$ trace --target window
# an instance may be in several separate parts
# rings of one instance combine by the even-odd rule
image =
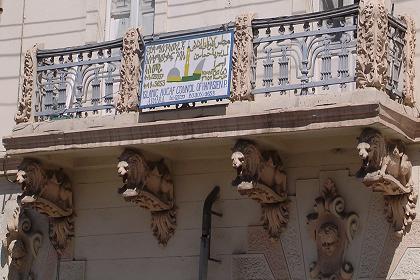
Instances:
[[[111,40],[122,37],[129,27],[134,27],[141,26],[143,31],[143,35],[148,35],[153,34],[154,20],[154,0],[107,0],[110,2],[108,4],[110,13],[109,17],[108,36],[107,40]]]
[[[357,2],[359,2],[359,0],[319,0],[320,2],[320,9],[321,11],[325,11],[333,9],[340,8],[344,6],[351,5]]]

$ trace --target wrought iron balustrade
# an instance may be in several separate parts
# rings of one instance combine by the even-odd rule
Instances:
[[[355,4],[338,9],[294,16],[259,19],[214,26],[152,35],[139,38],[139,44],[131,55],[122,54],[123,39],[77,47],[48,50],[37,50],[35,59],[29,51],[25,56],[25,75],[16,122],[26,122],[34,117],[38,120],[94,115],[100,112],[109,113],[123,112],[114,105],[114,96],[119,94],[128,101],[125,91],[129,90],[131,101],[141,94],[142,83],[141,78],[145,49],[149,45],[221,31],[231,30],[235,27],[236,53],[233,49],[231,100],[253,100],[252,95],[289,92],[304,95],[324,90],[340,91],[346,88],[358,88],[373,87],[385,92],[392,98],[409,105],[414,104],[414,78],[415,30],[414,21],[407,17],[397,17],[386,14],[386,9],[382,9],[381,20],[386,24],[379,24],[372,16],[367,8]],[[125,73],[122,78],[120,71],[122,61],[131,62],[138,55],[139,60],[136,68],[140,78],[133,78],[131,66],[121,72]],[[134,101],[133,110],[140,110]],[[371,20],[377,25],[371,29]]]
[[[34,101],[35,115],[39,118],[43,119],[47,117],[72,117],[90,113],[95,115],[101,110],[107,112],[111,112],[114,107],[113,97],[120,81],[120,77],[119,68],[121,60],[121,55],[122,39],[113,41],[77,47],[51,50],[39,50],[37,56],[37,79],[36,96]]]
[[[284,93],[290,90],[303,94],[307,94],[319,87],[327,89],[332,85],[338,85],[343,88],[349,83],[355,82],[354,70],[356,51],[356,38],[358,5],[352,5],[344,8],[322,12],[296,16],[267,19],[253,19],[252,24],[254,36],[253,40],[255,57],[253,66],[252,89],[253,94],[276,92]]]
[[[388,17],[389,22],[388,27],[388,61],[389,65],[387,74],[389,78],[388,83],[386,86],[386,90],[392,99],[396,99],[402,101],[404,97],[403,88],[403,60],[405,40],[405,36],[407,29],[405,25],[397,18],[390,14]]]

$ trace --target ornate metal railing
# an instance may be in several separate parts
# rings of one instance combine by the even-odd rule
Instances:
[[[284,93],[288,91],[300,95],[304,95],[326,90],[341,91],[345,88],[350,89],[372,87],[387,93],[391,98],[408,105],[414,105],[414,86],[415,24],[411,18],[390,16],[381,1],[373,0],[333,10],[295,16],[263,19],[253,19],[252,15],[240,15],[234,23],[198,29],[174,32],[143,37],[136,31],[130,30],[123,39],[84,46],[51,50],[40,50],[35,46],[26,53],[25,60],[24,77],[18,112],[15,119],[17,123],[52,118],[81,117],[101,111],[107,113],[120,113],[139,109],[138,102],[141,86],[142,64],[145,46],[162,42],[224,30],[235,28],[232,61],[231,101],[252,100],[256,94]],[[118,103],[113,99],[118,95]]]
[[[389,78],[388,83],[386,86],[386,90],[392,99],[397,99],[400,101],[402,101],[404,97],[403,86],[403,61],[405,40],[405,36],[407,29],[404,23],[400,20],[392,15],[389,15],[388,18],[389,23],[388,26],[388,64],[389,62],[388,70],[388,74],[387,74]]]
[[[79,47],[49,50],[39,50],[37,54],[37,83],[34,104],[35,111],[34,115],[42,119],[45,117],[66,117],[79,116],[90,113],[95,114],[102,110],[106,112],[110,112],[114,109],[113,100],[113,96],[118,87],[120,80],[119,76],[121,56],[122,39],[103,43],[83,46]]]
[[[349,83],[355,82],[354,67],[356,51],[356,38],[358,5],[353,5],[340,9],[297,16],[266,19],[253,19],[252,24],[254,36],[253,42],[254,46],[255,58],[253,66],[252,90],[253,94],[276,92],[283,93],[290,90],[304,94],[314,92],[316,88],[328,89],[332,85],[338,85],[343,88]]]

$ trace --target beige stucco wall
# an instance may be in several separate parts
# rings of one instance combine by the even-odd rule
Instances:
[[[81,157],[78,162],[64,166],[73,181],[75,199],[76,229],[72,256],[77,261],[82,261],[85,279],[119,279],[123,274],[125,279],[169,279],[198,279],[198,259],[201,231],[201,211],[204,199],[214,185],[221,185],[221,198],[215,208],[224,213],[223,218],[214,217],[212,257],[222,259],[222,264],[209,263],[209,279],[231,279],[231,271],[238,270],[238,258],[258,258],[270,248],[274,248],[271,256],[262,255],[271,270],[281,276],[287,275],[291,279],[306,279],[310,263],[315,260],[314,247],[306,232],[306,215],[311,212],[314,200],[319,194],[319,188],[327,176],[333,177],[346,201],[347,209],[359,213],[361,220],[361,230],[345,257],[354,264],[356,279],[383,279],[387,276],[397,279],[407,263],[414,267],[418,266],[418,258],[407,257],[408,261],[399,262],[406,252],[417,251],[420,243],[415,237],[420,229],[420,223],[417,219],[410,233],[396,249],[392,233],[382,214],[382,198],[378,195],[370,193],[353,175],[361,163],[350,144],[340,150],[332,150],[341,146],[337,139],[325,150],[315,148],[311,151],[288,153],[288,146],[278,142],[275,147],[279,150],[284,158],[289,181],[288,185],[291,201],[290,209],[291,215],[288,229],[282,236],[280,243],[270,244],[259,225],[260,211],[258,204],[240,195],[230,185],[235,173],[230,166],[230,146],[225,146],[214,156],[169,157],[170,167],[175,181],[178,212],[176,233],[165,249],[158,245],[150,230],[150,214],[145,210],[126,203],[117,193],[117,187],[121,185],[121,179],[116,176],[115,161],[109,160],[88,167],[79,164],[89,159]],[[96,0],[56,1],[29,1],[17,0],[2,0],[4,11],[0,19],[0,80],[3,98],[0,103],[0,136],[9,135],[12,129],[17,97],[19,92],[19,74],[23,51],[36,43],[42,43],[46,49],[76,45],[103,40],[105,24],[105,1]],[[298,0],[268,1],[249,0],[245,1],[229,0],[200,1],[156,0],[155,32],[172,31],[229,22],[239,13],[253,11],[260,17],[270,17],[308,12],[315,8],[307,2]],[[420,15],[412,10],[418,0],[396,1],[396,14],[407,13],[415,17],[420,27]],[[5,200],[15,200],[17,189],[9,189],[0,185],[1,194]],[[417,147],[409,152],[415,165],[415,175],[417,186],[419,182],[418,168],[420,159],[416,154]],[[261,237],[261,243],[257,244],[250,242],[256,236]],[[6,211],[1,216],[0,224],[4,225]],[[413,269],[414,277],[420,277],[417,270]],[[354,134],[349,142],[355,141]],[[209,149],[203,144],[202,149]]]
[[[177,152],[165,153],[172,150],[170,144],[157,147],[144,146],[146,150],[155,150],[148,155],[157,158],[166,154],[174,181],[176,204],[178,208],[176,232],[166,247],[159,246],[150,229],[150,212],[125,202],[117,193],[117,188],[122,184],[116,173],[116,167],[107,163],[109,158],[101,157],[102,167],[97,168],[94,160],[89,163],[80,158],[73,163],[80,166],[70,172],[73,180],[77,218],[74,245],[74,259],[86,261],[85,279],[117,279],[123,275],[125,279],[138,279],[155,280],[167,278],[185,280],[198,278],[198,266],[201,230],[202,209],[205,197],[216,184],[221,187],[220,199],[215,205],[215,209],[223,213],[223,218],[213,217],[212,245],[211,252],[212,257],[223,260],[221,264],[209,263],[209,279],[258,279],[243,277],[256,273],[260,275],[274,275],[275,279],[309,279],[309,266],[316,258],[316,248],[307,231],[306,216],[312,212],[316,197],[320,196],[320,189],[327,178],[332,178],[335,182],[339,192],[344,198],[347,212],[356,212],[360,218],[360,228],[344,256],[355,268],[353,279],[410,279],[400,277],[420,277],[418,270],[405,268],[417,265],[420,259],[405,255],[412,250],[416,254],[420,247],[420,242],[416,236],[420,228],[420,220],[416,220],[409,234],[399,244],[383,213],[384,202],[381,194],[372,193],[354,175],[361,165],[356,151],[351,145],[356,141],[354,134],[346,139],[333,137],[329,140],[317,138],[303,140],[299,138],[290,147],[287,141],[274,141],[268,137],[258,137],[257,142],[261,145],[279,150],[284,162],[288,178],[290,220],[286,231],[282,234],[280,242],[271,242],[260,225],[260,207],[256,202],[239,195],[230,183],[236,174],[231,167],[229,145],[194,143],[193,152],[199,147],[204,151],[174,157]],[[420,157],[413,159],[415,166],[413,175],[418,191]],[[299,145],[307,147],[312,140],[315,145],[323,141],[320,149],[303,148],[304,152],[295,151]],[[415,149],[409,152],[411,157],[415,157]],[[207,149],[214,149],[210,157]]]
[[[107,0],[78,0],[72,1],[58,0],[54,1],[42,0],[38,1],[16,0],[3,0],[2,4],[4,11],[0,16],[0,66],[0,77],[2,97],[0,104],[0,118],[2,122],[0,126],[0,137],[9,135],[14,125],[13,119],[20,89],[20,81],[19,77],[22,71],[23,52],[36,43],[41,43],[44,48],[53,48],[66,47],[104,40],[106,27]],[[306,13],[319,10],[319,0],[284,0],[278,1],[266,0],[262,1],[252,0],[243,1],[231,0],[208,0],[204,1],[188,0],[177,1],[167,0],[155,0],[155,33],[164,32],[208,26],[233,21],[236,15],[247,12],[254,12],[259,18]],[[408,14],[414,17],[416,21],[420,23],[420,14],[413,12],[412,7],[416,5],[416,0],[392,0],[395,4],[395,14]],[[416,60],[420,66],[419,51],[417,47]],[[420,88],[420,80],[416,79],[416,88]],[[387,0],[386,4],[391,10],[391,2]],[[0,143],[0,151],[4,149]]]
[[[0,112],[0,138],[10,133],[13,127],[18,97],[20,90],[20,81],[19,77],[22,72],[22,67],[24,52],[36,43],[40,43],[45,48],[60,48],[100,41],[104,39],[105,1],[99,0],[76,0],[72,1],[58,0],[53,1],[43,0],[36,1],[18,0],[2,0],[3,12],[0,16],[0,77],[1,89]],[[5,150],[0,143],[0,151]]]

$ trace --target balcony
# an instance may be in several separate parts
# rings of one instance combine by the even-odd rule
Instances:
[[[310,129],[314,123],[331,124],[334,128],[347,121],[346,126],[368,125],[379,122],[404,134],[406,138],[413,139],[420,137],[420,130],[412,128],[418,124],[418,114],[414,107],[414,78],[415,26],[410,17],[397,17],[387,13],[386,9],[376,2],[367,2],[361,6],[357,4],[334,10],[287,17],[256,19],[251,15],[238,16],[235,22],[206,28],[143,36],[135,29],[130,29],[122,39],[90,45],[50,50],[34,48],[28,51],[25,57],[24,83],[16,120],[18,126],[12,136],[3,139],[6,148],[21,151],[29,151],[37,146],[41,149],[52,146],[81,147],[88,142],[127,143],[160,139],[198,137],[245,135],[243,131],[266,132]],[[161,101],[144,103],[145,89],[150,89],[150,83],[145,81],[153,69],[147,68],[147,50],[171,42],[180,42],[189,38],[212,38],[218,36],[227,56],[232,58],[231,64],[225,61],[229,73],[222,77],[231,85],[227,89],[230,94],[203,98],[182,99],[167,102],[160,96]],[[35,140],[34,134],[39,134],[45,140]],[[183,81],[180,73],[175,79]],[[64,133],[67,137],[59,136],[56,132]],[[190,80],[195,76],[183,75]],[[231,48],[226,44],[233,41]]]
[[[351,5],[340,9],[297,16],[250,20],[252,31],[248,27],[246,22],[237,22],[235,40],[240,39],[233,63],[233,85],[231,89],[231,100],[252,100],[257,94],[285,94],[291,92],[295,95],[308,95],[330,91],[339,92],[352,90],[356,88],[374,87],[384,92],[392,99],[412,106],[412,77],[410,76],[413,66],[410,62],[414,50],[410,48],[411,30],[407,30],[407,19],[388,14],[380,23],[369,25],[369,15],[358,16],[362,9],[357,5]],[[138,81],[128,78],[134,69],[129,69],[130,73],[122,72],[121,65],[124,55],[129,56],[134,54],[123,51],[123,39],[113,41],[83,46],[49,50],[37,49],[28,51],[25,62],[25,81],[17,122],[34,121],[80,117],[101,114],[117,114],[115,98],[122,89],[121,80],[124,79],[133,84],[125,86],[135,88],[140,100],[142,84],[141,74]],[[136,36],[138,48],[135,54],[138,60],[140,73],[144,73],[144,51],[147,46],[192,35],[204,36],[210,33],[235,29],[234,23],[203,29],[178,32],[146,37]],[[246,45],[246,31],[252,33],[252,47]],[[165,105],[169,108],[186,107],[174,102]],[[235,62],[235,58],[245,58],[249,61],[239,60]],[[385,33],[386,37],[375,36]],[[193,106],[194,102],[185,103]]]

